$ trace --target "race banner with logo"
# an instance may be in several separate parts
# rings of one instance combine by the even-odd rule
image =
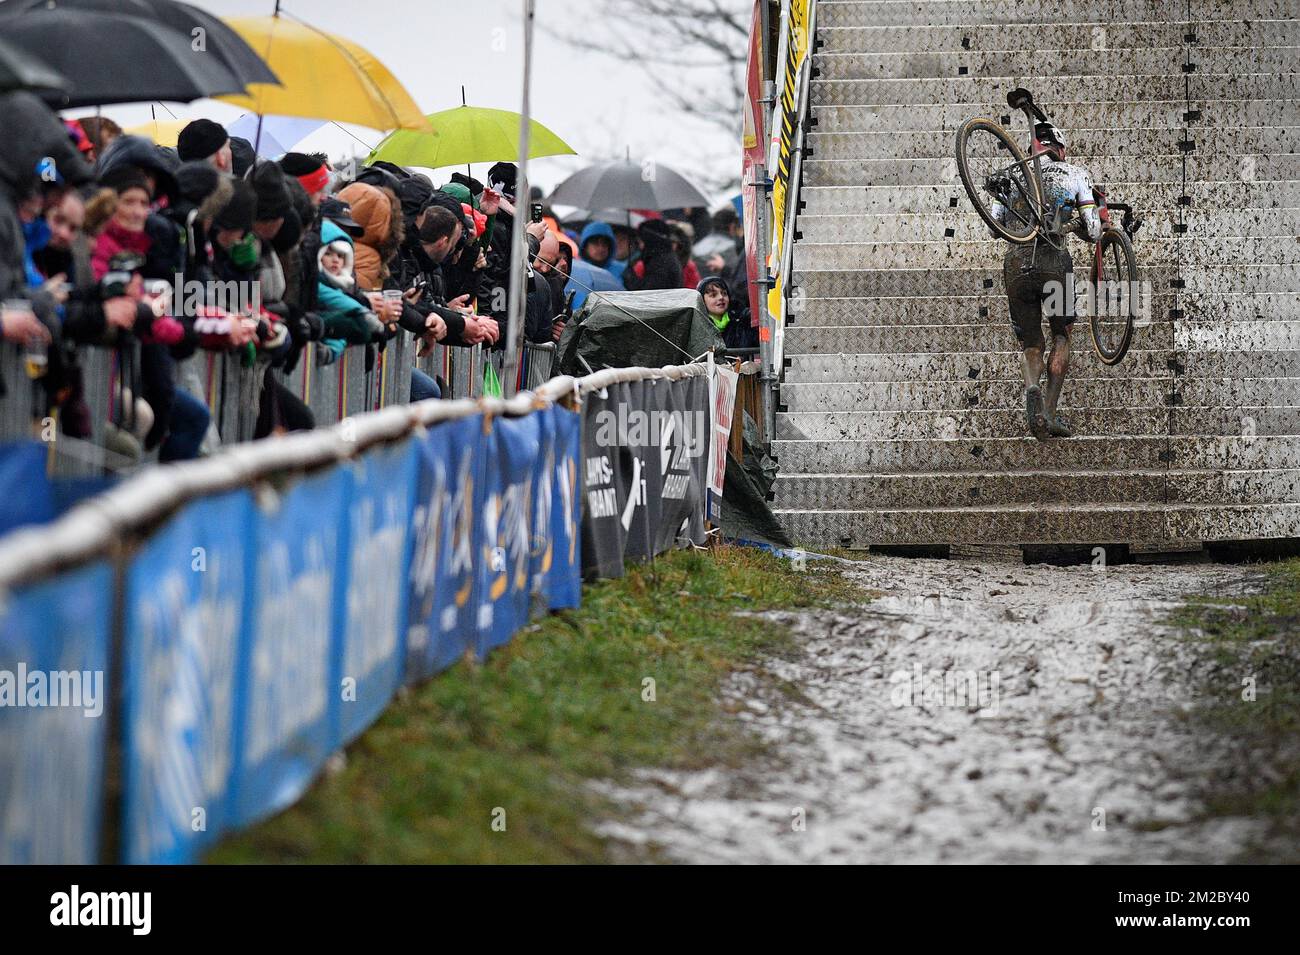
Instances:
[[[259,510],[254,535],[253,609],[246,660],[247,678],[237,788],[237,824],[247,825],[291,805],[305,790],[336,745],[342,677],[338,635],[342,629],[336,592],[346,587],[340,559],[340,515],[346,514],[351,476],[343,466],[300,481],[277,502]]]
[[[408,675],[412,681],[425,678],[455,663],[469,651],[477,648],[477,604],[474,600],[477,516],[482,510],[482,448],[484,440],[484,423],[481,414],[437,424],[416,441],[419,453],[414,528],[414,542],[410,573],[408,648]]]
[[[125,761],[124,765],[125,817],[124,860],[132,864],[173,864],[191,862],[235,824],[236,812],[232,797],[238,753],[239,708],[245,695],[240,661],[247,656],[243,641],[249,604],[242,598],[248,591],[254,507],[249,491],[239,490],[188,504],[133,558],[126,575]]]
[[[105,562],[97,562],[8,594],[0,618],[0,864],[91,864],[98,861],[106,740],[109,706],[108,661],[113,609],[113,571]]]
[[[484,444],[484,504],[479,512],[478,633],[478,653],[481,660],[492,649],[509,641],[513,633],[528,623],[531,600],[531,512],[533,500],[534,464],[541,448],[540,416],[532,414],[519,418],[494,418]]]
[[[407,622],[407,603],[413,497],[417,451],[414,442],[405,441],[369,452],[343,469],[352,475],[346,521],[341,521],[344,538],[340,552],[348,556],[344,586],[336,587],[335,599],[343,604],[335,613],[343,620],[342,674],[337,684],[340,701],[340,746],[350,742],[381,714],[401,683]]]
[[[553,406],[548,410],[552,420],[553,440],[553,475],[551,485],[550,565],[545,568],[545,588],[550,610],[575,608],[580,605],[582,570],[580,549],[581,535],[579,523],[581,511],[581,414],[558,406]]]
[[[721,504],[726,471],[728,447],[735,406],[739,376],[737,372],[725,366],[715,364],[710,366],[709,395],[711,414],[711,424],[709,440],[708,501],[709,520],[716,526],[720,524]]]
[[[583,575],[588,579],[622,577],[626,534],[622,521],[626,490],[623,474],[623,460],[617,432],[617,418],[620,393],[616,385],[586,395],[582,417],[582,495],[581,554]]]
[[[758,250],[759,217],[755,179],[766,158],[767,138],[767,115],[760,102],[762,95],[762,5],[767,0],[756,0],[752,14],[746,68],[746,82],[742,136],[742,202],[745,251],[751,321],[754,326],[760,325],[760,303]]]
[[[701,544],[705,541],[704,522],[705,481],[710,428],[709,385],[705,375],[677,380],[651,380],[617,384],[587,396],[583,412],[583,488],[582,553],[585,577],[621,577],[624,560],[647,561],[685,539]]]
[[[774,119],[768,169],[772,171],[771,211],[772,215],[768,270],[774,277],[775,283],[768,296],[768,309],[779,329],[784,321],[784,277],[781,273],[781,264],[787,242],[788,197],[798,123],[801,92],[806,83],[809,45],[809,0],[790,0],[788,18],[781,46],[784,51],[780,95]]]

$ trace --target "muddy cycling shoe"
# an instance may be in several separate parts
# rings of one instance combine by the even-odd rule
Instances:
[[[1041,388],[1034,386],[1026,389],[1026,419],[1031,434],[1039,440],[1044,440],[1047,436],[1048,422],[1044,414]]]
[[[1051,436],[1056,437],[1068,438],[1073,436],[1073,431],[1061,416],[1059,415],[1047,422],[1047,431]]]

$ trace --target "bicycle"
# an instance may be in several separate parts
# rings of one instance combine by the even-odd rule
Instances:
[[[1069,203],[1047,209],[1041,175],[1041,157],[1044,151],[1034,136],[1035,122],[1051,122],[1033,100],[1030,92],[1018,87],[1007,94],[1008,107],[1024,112],[1030,127],[1030,148],[1028,157],[999,123],[985,118],[973,118],[964,123],[957,133],[956,157],[960,178],[978,214],[997,236],[1019,245],[1041,240],[1060,252],[1065,249],[1068,232],[1075,226],[1074,210]],[[1104,190],[1094,186],[1093,195],[1102,229],[1095,244],[1091,277],[1098,291],[1119,291],[1118,315],[1110,314],[1111,308],[1090,308],[1090,328],[1095,351],[1103,363],[1111,366],[1121,361],[1131,346],[1136,315],[1138,272],[1132,238],[1143,222],[1127,204],[1108,201]],[[991,199],[1006,209],[1005,223],[994,216]],[[1123,213],[1118,228],[1111,218],[1111,212]],[[1013,161],[1005,163],[1007,153]]]

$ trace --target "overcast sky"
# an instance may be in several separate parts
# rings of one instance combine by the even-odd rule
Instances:
[[[666,164],[690,178],[723,176],[740,168],[739,138],[712,125],[672,115],[656,104],[655,83],[637,66],[594,53],[574,51],[542,28],[542,21],[578,27],[590,38],[599,38],[602,24],[592,19],[592,0],[537,0],[531,99],[533,116],[564,139],[580,156],[530,160],[531,179],[548,190],[573,171],[593,161],[621,156],[630,148],[632,156]],[[522,0],[284,0],[281,8],[322,29],[349,37],[383,61],[412,95],[422,111],[428,113],[460,105],[463,82],[469,104],[517,110],[521,107],[523,61]],[[300,143],[303,151],[324,150],[333,157],[355,154],[362,158],[383,136],[366,128],[327,126]],[[271,14],[274,0],[188,0],[221,16]],[[179,119],[205,116],[228,123],[240,114],[238,108],[203,99],[189,105],[165,104]],[[104,113],[126,126],[150,120],[148,104],[105,107]],[[163,106],[154,105],[158,119],[171,118]],[[727,0],[739,7],[748,6],[748,0]],[[474,166],[475,175],[484,173],[488,165]]]

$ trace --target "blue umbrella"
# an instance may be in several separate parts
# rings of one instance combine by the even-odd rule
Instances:
[[[317,119],[267,114],[263,117],[259,141],[258,136],[258,116],[254,113],[247,113],[242,115],[233,123],[227,127],[227,134],[245,139],[252,143],[258,143],[257,153],[264,158],[274,159],[292,150],[294,146],[323,126],[326,121]]]
[[[590,292],[613,291],[625,291],[623,284],[608,270],[591,264],[581,259],[575,259],[572,263],[570,279],[565,288],[566,295],[570,292],[575,293],[573,307],[576,309],[580,308]]]

